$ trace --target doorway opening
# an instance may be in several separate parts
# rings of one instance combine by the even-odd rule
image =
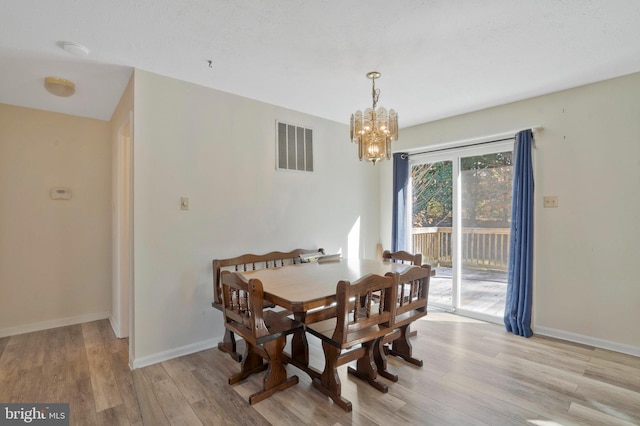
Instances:
[[[118,338],[125,338],[130,336],[132,323],[131,302],[133,268],[132,258],[133,254],[132,247],[133,240],[132,235],[132,135],[132,121],[130,113],[129,119],[118,131],[116,167],[115,222],[114,263],[113,274],[114,278],[113,301],[113,328]],[[132,348],[131,340],[128,347]]]

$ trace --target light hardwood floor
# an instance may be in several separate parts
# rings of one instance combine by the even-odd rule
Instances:
[[[397,383],[389,383],[389,392],[384,394],[346,374],[346,366],[340,368],[344,396],[353,402],[353,413],[347,413],[334,405],[311,386],[308,376],[290,365],[287,372],[300,376],[299,384],[251,407],[247,397],[259,389],[261,374],[233,386],[227,385],[227,377],[239,369],[239,365],[215,348],[132,371],[127,368],[127,342],[115,338],[106,320],[4,338],[0,339],[0,402],[70,402],[72,425],[269,425],[349,425],[431,424],[436,425],[559,425],[592,424],[597,425],[640,424],[640,358],[595,348],[537,336],[527,339],[508,334],[499,326],[439,312],[430,312],[428,316],[414,325],[419,335],[412,340],[415,356],[424,359],[424,368],[418,368],[390,357],[389,366],[401,375]],[[312,364],[322,367],[322,354],[317,340],[310,336]]]

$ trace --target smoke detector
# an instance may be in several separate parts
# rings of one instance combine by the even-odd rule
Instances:
[[[90,50],[85,46],[76,43],[68,42],[62,42],[62,48],[66,51],[76,56],[86,56],[89,54]]]

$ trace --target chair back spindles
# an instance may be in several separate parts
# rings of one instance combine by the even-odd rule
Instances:
[[[395,322],[401,321],[408,322],[415,320],[422,316],[426,315],[426,311],[428,298],[428,293],[431,274],[431,269],[430,265],[426,264],[421,267],[414,267],[409,269],[399,276],[399,294],[397,305]]]

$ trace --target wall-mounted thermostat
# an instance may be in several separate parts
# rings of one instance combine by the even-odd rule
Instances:
[[[51,199],[56,200],[67,200],[71,199],[71,192],[70,188],[65,188],[60,187],[56,188],[52,188],[50,192]]]

